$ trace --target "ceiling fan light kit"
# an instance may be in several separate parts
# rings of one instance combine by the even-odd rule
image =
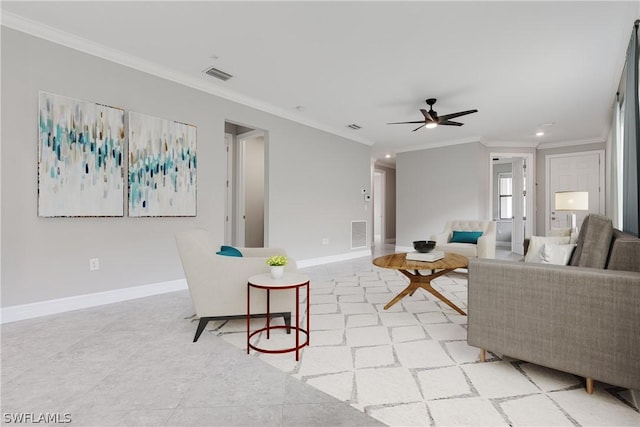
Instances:
[[[429,106],[429,110],[421,109],[420,110],[424,117],[424,119],[419,121],[399,122],[393,122],[387,124],[421,124],[420,126],[412,130],[413,133],[423,127],[430,129],[436,128],[438,125],[459,126],[463,126],[463,123],[450,120],[451,119],[470,114],[478,112],[478,109],[469,110],[438,116],[437,112],[432,109],[437,100],[436,98],[430,98],[425,101]]]

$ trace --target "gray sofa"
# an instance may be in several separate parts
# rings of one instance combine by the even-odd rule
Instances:
[[[586,379],[587,392],[592,392],[594,380],[636,390],[640,390],[640,238],[613,229],[610,219],[597,215],[589,215],[582,225],[576,246],[568,266],[529,263],[501,260],[471,259],[469,263],[468,300],[468,344],[482,349],[481,359],[487,350],[580,376]]]

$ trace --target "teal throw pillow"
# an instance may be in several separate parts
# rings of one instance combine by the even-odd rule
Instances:
[[[484,234],[480,231],[453,231],[453,235],[449,243],[470,243],[477,244],[478,238]]]
[[[231,246],[226,246],[222,245],[220,251],[216,252],[216,254],[226,256],[238,257],[242,257],[243,256],[241,252],[236,248]]]

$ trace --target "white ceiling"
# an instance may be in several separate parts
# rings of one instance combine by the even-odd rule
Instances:
[[[608,132],[614,98],[624,64],[624,58],[634,21],[640,17],[640,0],[631,1],[457,2],[412,1],[250,2],[1,2],[3,24],[67,44],[246,104],[372,145],[375,156],[421,148],[478,140],[491,144],[506,143],[510,146],[604,141]],[[426,108],[425,98],[439,98],[435,108],[439,115],[476,108],[480,112],[455,119],[466,124],[461,127],[447,126],[411,132],[417,125],[386,125],[387,122],[421,120],[420,108]],[[211,65],[235,76],[226,83],[202,74]],[[541,125],[553,122],[542,137],[535,136]],[[363,127],[356,131],[345,127],[353,122]]]

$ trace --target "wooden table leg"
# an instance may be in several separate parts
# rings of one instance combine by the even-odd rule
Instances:
[[[441,276],[451,272],[455,269],[444,269],[422,277],[416,270],[416,274],[413,274],[405,270],[398,270],[410,280],[410,284],[384,307],[385,311],[407,295],[412,295],[416,289],[421,288],[432,294],[461,315],[466,315],[466,313],[454,304],[452,302],[431,286],[431,281]]]

